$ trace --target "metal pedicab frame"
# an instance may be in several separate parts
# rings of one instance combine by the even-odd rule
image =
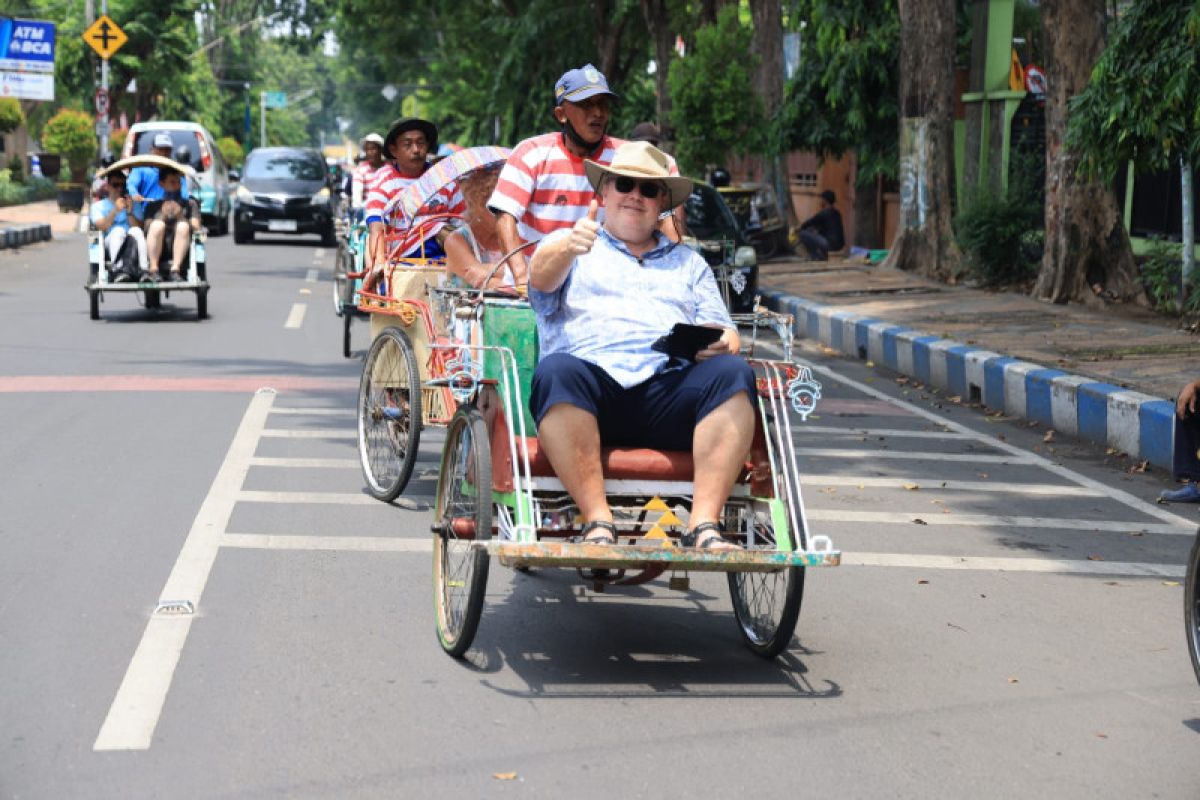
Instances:
[[[160,309],[163,296],[169,296],[170,291],[195,291],[197,306],[197,320],[207,319],[207,297],[210,286],[207,279],[206,248],[206,235],[203,228],[192,232],[188,262],[181,270],[184,279],[177,281],[141,281],[116,283],[110,272],[111,266],[104,242],[104,232],[90,228],[88,235],[89,278],[84,287],[89,297],[89,311],[91,320],[100,320],[100,305],[106,292],[128,293],[133,292],[144,292],[144,306],[148,309]],[[195,172],[191,167],[160,156],[142,155],[119,160],[97,174],[105,177],[111,172],[139,166],[166,166],[181,172],[186,179],[195,183]]]
[[[345,358],[352,356],[351,337],[352,320],[357,317],[365,319],[366,313],[360,310],[358,296],[364,274],[365,252],[367,245],[367,227],[362,220],[342,220],[339,235],[339,246],[335,261],[333,293],[333,302],[335,314],[343,319],[342,353]]]
[[[806,567],[835,566],[841,559],[828,537],[809,535],[789,417],[789,406],[804,419],[812,411],[821,391],[807,367],[751,358],[758,377],[757,425],[751,459],[724,508],[722,521],[727,534],[741,539],[742,551],[681,548],[674,542],[685,529],[693,481],[691,454],[633,448],[603,448],[605,487],[619,532],[619,545],[600,545],[573,541],[582,526],[576,508],[529,432],[521,369],[532,370],[532,363],[520,364],[511,347],[498,343],[486,315],[516,305],[515,301],[483,301],[474,307],[485,342],[436,346],[455,352],[448,374],[432,383],[452,389],[460,404],[449,425],[442,456],[433,522],[436,623],[439,642],[447,653],[460,658],[470,646],[480,620],[491,554],[512,568],[555,567],[576,569],[598,591],[608,584],[629,585],[647,582],[669,570],[726,572],[739,630],[747,645],[760,656],[773,657],[788,647],[799,615]],[[686,581],[671,580],[672,586],[686,587]]]

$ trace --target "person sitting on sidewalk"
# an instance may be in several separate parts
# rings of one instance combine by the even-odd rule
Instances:
[[[817,261],[828,261],[829,251],[838,251],[844,247],[844,233],[841,215],[835,207],[836,195],[830,190],[824,190],[820,195],[822,202],[821,210],[800,225],[799,238],[810,259]]]
[[[1176,417],[1173,465],[1173,474],[1176,479],[1188,481],[1180,489],[1162,491],[1159,499],[1166,502],[1191,503],[1200,502],[1200,427],[1200,416],[1197,412],[1197,401],[1200,397],[1200,378],[1187,384],[1180,392],[1176,402]]]
[[[598,196],[574,225],[545,236],[530,264],[530,302],[536,314],[541,353],[533,378],[529,407],[538,425],[539,444],[582,515],[584,542],[614,545],[617,533],[605,493],[601,459],[601,444],[691,450],[696,465],[693,507],[682,545],[725,550],[739,547],[721,535],[720,513],[748,454],[755,425],[753,369],[739,355],[739,335],[725,307],[710,267],[697,252],[672,242],[657,229],[659,214],[682,203],[693,191],[690,179],[671,175],[666,154],[646,142],[629,142],[618,147],[608,167],[588,159],[587,176]],[[678,322],[720,329],[720,338],[687,361],[654,352],[651,345]],[[596,221],[601,203],[606,210],[603,226]]]
[[[161,199],[147,203],[144,211],[149,253],[149,266],[148,279],[158,281],[160,276],[159,265],[162,253],[166,246],[170,246],[173,258],[169,277],[171,281],[182,281],[182,270],[188,254],[192,232],[200,229],[201,220],[199,207],[194,199],[186,198],[182,192],[182,173],[163,167],[158,175],[164,195]]]
[[[92,225],[104,234],[103,238],[112,271],[117,262],[126,238],[132,239],[136,246],[139,272],[147,269],[147,244],[143,232],[136,219],[130,214],[132,203],[126,193],[126,175],[119,171],[109,174],[104,184],[105,196],[91,204],[89,215]],[[123,269],[116,271],[114,282],[124,282],[137,277]]]

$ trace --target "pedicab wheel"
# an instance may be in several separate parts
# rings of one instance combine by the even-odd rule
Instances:
[[[1184,612],[1189,654],[1197,680],[1200,681],[1200,530],[1198,532],[1190,553],[1185,581],[1184,604]]]
[[[203,287],[196,290],[197,300],[197,321],[206,319],[208,317],[207,302],[207,297],[208,289]]]
[[[343,357],[348,358],[352,357],[351,340],[351,331],[353,315],[352,311],[346,311],[343,315],[343,336],[342,351]]]
[[[368,491],[375,498],[390,503],[402,492],[412,473],[417,455],[422,420],[420,375],[414,351],[406,334],[398,328],[389,327],[382,330],[371,346],[364,363],[358,399],[358,441],[361,464]]]
[[[483,544],[492,534],[492,473],[487,428],[479,411],[471,406],[462,406],[450,420],[444,447],[435,506],[433,559],[437,634],[443,650],[455,658],[462,657],[470,647],[477,630],[482,611],[489,566],[488,554]]]
[[[89,289],[88,292],[89,297],[90,315],[90,320],[100,320],[100,315],[99,307],[100,299],[100,294],[98,290]]]
[[[733,573],[727,575],[735,618],[744,641],[753,652],[765,658],[773,658],[785,650],[792,639],[800,612],[804,589],[805,567],[790,567],[780,571]],[[760,512],[755,515],[754,531],[751,544],[755,546],[775,545],[775,533],[768,513]]]

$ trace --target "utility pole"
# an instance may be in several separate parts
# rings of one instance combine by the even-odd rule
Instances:
[[[101,91],[105,100],[105,107],[99,145],[100,158],[104,158],[109,155],[109,132],[107,112],[107,100],[109,93],[109,61],[106,57],[101,62]],[[101,0],[101,15],[107,15],[108,5],[108,0]],[[88,0],[88,5],[91,6],[91,0]]]
[[[267,142],[266,139],[266,128],[265,124],[266,116],[266,91],[260,91],[260,146],[265,147]]]

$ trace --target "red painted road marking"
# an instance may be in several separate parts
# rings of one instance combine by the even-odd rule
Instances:
[[[74,376],[52,375],[30,376],[0,376],[0,393],[99,392],[213,392],[252,393],[265,386],[279,390],[350,390],[358,387],[358,380],[351,378],[313,378],[297,376],[238,376],[178,377],[139,375],[78,375]]]

